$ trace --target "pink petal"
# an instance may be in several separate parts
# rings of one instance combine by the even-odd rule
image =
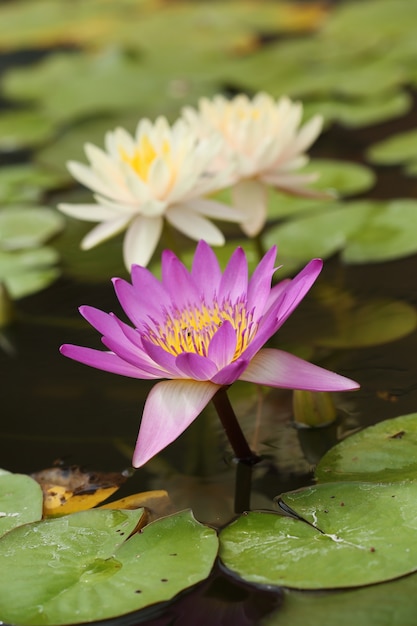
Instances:
[[[237,340],[236,331],[228,320],[223,322],[223,323],[215,333],[210,342],[208,352],[209,358],[217,365],[217,369],[220,369],[231,363],[236,350]]]
[[[147,354],[141,349],[139,349],[131,343],[123,333],[118,336],[106,336],[102,338],[102,342],[110,351],[114,353],[124,361],[141,371],[153,378],[172,378],[169,371],[165,370],[161,365],[150,360]]]
[[[210,359],[199,354],[189,352],[180,354],[176,359],[176,365],[183,373],[185,377],[196,380],[210,380],[215,375],[218,370],[215,363]]]
[[[346,391],[358,389],[360,385],[354,381],[327,370],[283,351],[272,349],[262,349],[254,356],[246,370],[240,376],[240,380],[274,387],[318,391]]]
[[[249,364],[249,360],[242,358],[240,358],[225,367],[221,370],[211,379],[213,383],[218,384],[223,386],[230,385],[240,378],[242,374]]]
[[[155,363],[167,372],[166,378],[181,378],[183,377],[181,372],[176,365],[176,356],[143,337],[142,340],[144,350]]]
[[[269,308],[265,313],[259,324],[259,327],[255,336],[244,353],[245,358],[251,359],[274,333],[281,327],[304,297],[316,279],[321,270],[323,264],[320,259],[314,259],[291,281],[280,284],[273,288],[274,294],[274,298]]]
[[[190,273],[187,269],[171,251],[165,250],[162,256],[162,283],[164,288],[168,293],[172,301],[179,310],[191,305],[195,305],[200,302],[200,294],[196,284]]]
[[[128,317],[137,328],[143,329],[144,325],[148,323],[150,318],[158,320],[162,318],[163,311],[170,303],[169,296],[159,283],[146,268],[138,266],[132,266],[132,272],[133,286],[123,279],[117,278],[113,279],[113,285],[120,304]],[[140,280],[137,278],[140,274]]]
[[[248,285],[247,306],[248,311],[250,311],[255,307],[258,314],[262,313],[265,305],[270,297],[271,289],[271,281],[275,270],[274,266],[277,250],[276,246],[273,246],[264,256],[254,271]]]
[[[69,344],[65,344],[60,347],[60,352],[65,356],[89,366],[105,371],[114,373],[129,377],[141,379],[156,379],[162,377],[141,369],[121,359],[116,355],[112,353]]]
[[[218,299],[220,304],[224,299],[233,303],[243,295],[246,296],[248,284],[248,269],[246,256],[242,248],[238,247],[232,255],[226,267],[221,279],[219,289]]]
[[[214,294],[217,293],[222,274],[220,268],[216,255],[206,242],[202,240],[198,243],[193,260],[192,269],[191,273],[196,284],[205,298],[206,303],[210,303],[213,299]]]
[[[277,329],[285,322],[301,301],[305,296],[312,286],[320,273],[324,262],[320,259],[312,259],[295,277],[282,292],[282,296],[277,301],[276,306],[279,306],[278,311],[278,324]]]
[[[160,382],[152,389],[146,401],[132,463],[135,468],[140,467],[183,433],[186,428],[190,425],[212,398],[220,387],[208,381],[174,380]]]

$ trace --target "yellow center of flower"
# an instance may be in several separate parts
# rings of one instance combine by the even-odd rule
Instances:
[[[119,148],[120,155],[123,161],[129,165],[142,180],[146,182],[149,176],[149,171],[157,156],[162,156],[169,164],[170,160],[170,145],[168,141],[164,141],[160,152],[157,151],[147,135],[142,135],[140,141],[132,154],[127,154],[123,148]]]
[[[257,323],[253,322],[253,312],[248,312],[244,302],[239,301],[235,303],[224,302],[221,307],[216,303],[210,308],[203,303],[198,307],[175,311],[173,315],[168,312],[164,324],[156,328],[149,328],[147,338],[152,342],[175,356],[185,352],[191,352],[207,357],[209,345],[214,335],[225,321],[230,321],[236,333],[236,347],[232,361],[236,360],[248,346],[257,330]]]

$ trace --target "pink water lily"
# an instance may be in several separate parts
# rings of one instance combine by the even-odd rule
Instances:
[[[120,278],[113,279],[115,291],[121,305],[133,326],[128,325],[112,313],[107,313],[89,306],[80,307],[80,312],[91,325],[102,334],[102,341],[108,352],[72,345],[62,345],[61,352],[66,356],[99,369],[139,379],[167,379],[154,385],[146,401],[133,458],[133,466],[140,467],[178,437],[191,423],[220,389],[239,380],[275,387],[303,389],[317,391],[341,391],[357,389],[359,385],[354,381],[307,362],[287,352],[263,347],[266,342],[282,325],[304,297],[321,271],[323,261],[314,258],[293,280],[285,280],[271,287],[271,280],[275,270],[276,247],[271,248],[263,258],[249,280],[247,259],[243,250],[237,247],[223,273],[212,250],[204,241],[199,241],[190,272],[171,251],[164,251],[162,258],[162,281],[158,280],[143,266],[132,266],[132,284]]]

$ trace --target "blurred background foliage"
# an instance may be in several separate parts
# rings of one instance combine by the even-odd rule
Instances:
[[[0,3],[0,252],[0,277],[12,298],[22,297],[52,283],[64,268],[68,275],[84,280],[106,280],[109,275],[125,273],[120,260],[120,241],[116,240],[88,252],[79,253],[79,241],[90,225],[62,219],[53,211],[58,201],[71,202],[90,199],[90,195],[74,182],[65,167],[66,160],[84,159],[83,145],[86,140],[102,146],[105,131],[119,125],[133,131],[140,117],[164,115],[173,121],[185,104],[195,104],[202,95],[268,92],[278,98],[284,94],[303,100],[306,118],[317,112],[324,116],[326,131],[313,148],[311,169],[322,173],[317,187],[336,190],[338,201],[325,203],[270,194],[270,227],[264,243],[279,242],[287,274],[293,271],[314,253],[326,257],[343,250],[343,259],[350,263],[374,262],[399,257],[417,252],[417,240],[408,224],[415,221],[417,144],[413,118],[414,93],[417,81],[417,5],[408,0],[324,1],[202,1],[190,2],[162,0],[21,0]],[[400,167],[404,182],[401,190],[390,191],[388,183],[391,166]],[[26,237],[28,209],[34,209],[31,222],[38,222],[31,237]],[[305,246],[305,232],[314,245]],[[230,228],[228,237],[240,235]],[[359,205],[350,199],[364,198]],[[401,195],[407,199],[389,201]]]

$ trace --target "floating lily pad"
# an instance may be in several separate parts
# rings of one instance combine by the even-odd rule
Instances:
[[[296,626],[300,625],[311,626],[352,626],[408,626],[414,626],[416,617],[416,604],[415,597],[417,586],[417,576],[413,575],[387,583],[377,585],[356,590],[351,590],[335,593],[304,593],[292,591],[285,593],[282,605],[278,610],[261,622],[262,626]]]
[[[66,165],[69,160],[87,162],[86,156],[84,150],[84,145],[87,141],[103,148],[105,133],[119,125],[123,127],[128,131],[133,132],[139,120],[139,116],[136,112],[135,114],[123,116],[117,119],[111,116],[103,116],[96,118],[89,118],[73,125],[61,134],[56,140],[37,152],[36,157],[36,162],[42,167],[47,168],[51,171],[58,174],[63,177],[68,181],[74,181],[68,170]]]
[[[335,302],[335,313],[334,325],[329,324],[324,333],[315,338],[315,345],[334,348],[346,348],[363,347],[381,344],[396,340],[407,335],[415,330],[417,326],[417,310],[406,302],[383,299],[377,299],[361,305],[353,302],[354,306],[344,313],[339,310]]]
[[[389,94],[385,93],[374,96],[369,96],[365,98],[340,99],[332,99],[329,97],[326,99],[307,101],[305,105],[305,114],[309,117],[316,114],[321,114],[324,118],[326,126],[336,121],[348,127],[360,127],[380,123],[395,117],[399,117],[407,113],[411,109],[413,102],[409,93],[401,91],[396,91]]]
[[[375,184],[375,174],[371,169],[356,163],[345,161],[325,159],[314,159],[303,169],[301,173],[318,173],[319,179],[310,185],[313,189],[332,192],[337,196],[345,196],[362,193],[370,189]],[[272,218],[281,217],[288,217],[295,214],[310,211],[319,211],[329,204],[329,208],[334,205],[330,196],[328,201],[298,197],[270,190],[268,198],[268,216]]]
[[[386,165],[402,163],[417,159],[417,130],[409,130],[409,131],[390,136],[389,138],[375,144],[370,147],[367,152],[367,158],[374,163]]]
[[[245,581],[263,585],[283,586],[302,589],[332,589],[361,586],[399,577],[417,570],[417,481],[391,484],[353,483],[329,483],[284,494],[282,500],[286,506],[291,508],[302,520],[270,513],[254,512],[244,515],[223,530],[220,535],[220,556],[225,566]]]
[[[50,285],[60,274],[60,270],[53,266],[58,262],[59,258],[58,253],[53,248],[47,247],[38,247],[40,248],[29,249],[21,251],[4,251],[0,250],[0,281],[4,282],[9,293],[13,299],[17,299],[38,291]]]
[[[6,535],[0,542],[0,556],[3,566],[0,573],[0,610],[3,620],[20,626],[33,625],[80,623],[105,619],[131,612],[155,603],[168,600],[184,589],[205,579],[210,572],[217,553],[218,541],[215,531],[198,523],[188,511],[164,518],[145,527],[141,533],[128,538],[140,519],[142,511],[92,510],[21,527]]]
[[[42,491],[38,483],[27,475],[19,474],[14,474],[1,470],[0,473],[0,537],[12,529],[21,525],[40,520],[42,516],[42,506],[43,500]]]
[[[280,253],[285,258],[296,260],[303,263],[314,257],[327,257],[344,248],[350,236],[362,227],[368,216],[369,211],[366,207],[358,206],[354,203],[350,203],[345,206],[341,203],[329,203],[329,208],[325,211],[316,212],[312,215],[303,216],[269,229],[264,236],[264,244],[268,247],[274,244],[279,244]]]
[[[6,112],[2,111],[0,118],[0,151],[12,151],[37,145],[49,139],[54,134],[54,122],[42,113],[34,111],[28,111],[16,110],[18,111]]]
[[[344,481],[356,481],[360,480],[381,482],[417,479],[417,413],[407,415],[383,421],[355,434],[340,442],[325,454],[317,466],[315,476],[319,482]]]
[[[39,201],[44,191],[61,185],[69,175],[65,177],[56,172],[30,164],[22,164],[20,165],[8,166],[0,168],[0,202],[4,204],[33,203]]]
[[[363,227],[351,231],[342,255],[343,260],[349,263],[361,263],[386,261],[404,257],[417,252],[417,239],[415,235],[417,228],[417,199],[398,199],[386,201],[364,201],[352,203],[356,211],[363,211],[363,215],[370,215]]]
[[[182,89],[173,90],[173,82],[176,77],[166,73],[156,72],[143,61],[131,57],[122,51],[112,48],[88,55],[84,53],[58,53],[48,57],[34,67],[11,69],[4,78],[4,89],[9,97],[24,101],[37,101],[41,109],[41,113],[56,123],[99,114],[119,113],[128,110],[135,110],[138,118],[145,115],[154,116],[155,109],[161,113],[178,112],[185,103],[202,95],[210,95],[218,89],[202,72],[198,72],[191,80],[185,80]],[[181,83],[180,76],[176,79]]]
[[[34,247],[43,244],[63,229],[65,224],[65,219],[57,211],[47,207],[12,207],[1,210],[0,214],[0,247],[4,250],[19,250]]]

